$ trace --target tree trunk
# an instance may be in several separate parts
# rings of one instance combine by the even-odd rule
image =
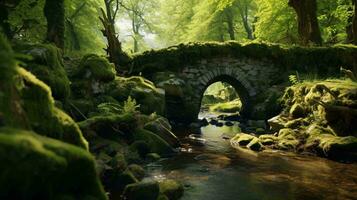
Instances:
[[[318,45],[322,45],[322,39],[317,18],[317,4],[316,0],[289,0],[289,6],[291,6],[295,11],[297,15],[298,21],[298,31],[300,38],[301,42],[303,45],[307,45],[311,42]]]
[[[233,20],[234,20],[231,10],[227,10],[226,12],[227,26],[228,31],[230,38],[230,40],[235,40],[234,22]]]
[[[357,0],[353,0],[354,10],[354,11],[352,22],[352,26],[353,38],[353,42],[356,46],[357,44]]]
[[[238,4],[239,11],[242,19],[243,25],[244,28],[247,34],[247,38],[250,40],[253,40],[254,38],[252,29],[249,24],[248,18],[249,12],[248,5],[244,4],[244,8],[243,9],[242,4]]]
[[[58,47],[62,49],[64,48],[64,41],[65,19],[65,15],[64,0],[46,0],[44,8],[44,14],[47,20],[47,32],[46,41],[53,43]]]
[[[0,4],[0,21],[1,29],[3,32],[7,37],[7,38],[11,40],[13,36],[10,25],[8,22],[8,14],[9,16],[8,10],[5,5]]]

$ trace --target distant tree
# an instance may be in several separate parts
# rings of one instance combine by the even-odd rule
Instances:
[[[44,8],[44,14],[47,20],[47,30],[46,41],[53,43],[58,47],[62,49],[64,48],[65,38],[64,40],[65,28],[65,7],[64,0],[46,0]]]
[[[105,11],[101,8],[102,15],[100,18],[104,28],[102,31],[103,34],[107,39],[108,44],[107,45],[106,51],[110,61],[114,63],[118,71],[120,70],[120,66],[127,62],[129,58],[127,54],[122,50],[122,45],[118,38],[118,35],[115,28],[116,17],[117,17],[122,0],[104,0],[105,7]]]
[[[353,39],[353,43],[357,45],[357,0],[352,0],[352,4],[354,5],[354,12],[352,21],[352,25]]]
[[[298,23],[298,31],[302,45],[308,45],[309,43],[313,43],[319,45],[323,44],[322,43],[322,39],[317,17],[317,4],[316,0],[289,0],[289,6],[291,6],[295,11],[297,15]]]

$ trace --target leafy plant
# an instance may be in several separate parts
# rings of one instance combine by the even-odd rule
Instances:
[[[97,106],[99,113],[106,114],[115,114],[122,113],[123,111],[123,106],[119,105],[121,104],[113,103],[102,103]]]
[[[290,75],[289,76],[289,80],[292,85],[295,85],[301,82],[299,76],[298,72],[296,70],[296,74]]]
[[[126,113],[132,113],[136,111],[136,109],[140,107],[140,105],[137,105],[137,103],[135,99],[131,98],[131,96],[129,96],[127,100],[127,101],[124,102],[123,111]]]

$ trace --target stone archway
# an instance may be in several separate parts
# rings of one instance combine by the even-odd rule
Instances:
[[[233,87],[237,93],[242,103],[242,107],[240,113],[242,115],[250,116],[249,115],[252,109],[251,108],[251,104],[250,102],[252,101],[249,93],[248,90],[245,85],[244,85],[238,80],[234,77],[225,74],[221,74],[216,77],[214,77],[207,82],[206,85],[204,89],[198,88],[198,91],[199,89],[201,95],[200,96],[198,108],[199,108],[200,110],[203,97],[204,94],[208,87],[213,84],[217,82],[223,82],[227,83]]]

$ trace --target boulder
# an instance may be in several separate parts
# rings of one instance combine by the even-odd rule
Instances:
[[[255,138],[251,140],[247,146],[247,148],[248,148],[254,151],[260,151],[263,147],[263,145],[261,144],[259,139],[255,137]]]
[[[164,180],[159,183],[160,189],[160,193],[163,194],[171,200],[176,200],[180,199],[183,195],[184,191],[182,184],[181,184],[176,181],[168,179],[167,179],[165,180]]]
[[[157,200],[157,199],[159,195],[160,188],[158,183],[156,182],[139,182],[141,183],[136,183],[127,185],[123,193],[123,195],[124,199],[137,200]]]
[[[172,146],[170,146],[167,142],[157,135],[153,133],[150,131],[143,129],[137,129],[133,134],[134,141],[135,140],[142,140],[146,142],[149,146],[152,153],[157,153],[160,155],[170,155],[174,153],[176,153],[175,152]]]
[[[235,137],[233,137],[230,142],[234,146],[245,146],[249,144],[249,143],[256,137],[248,134],[242,133],[237,134]]]
[[[279,115],[277,116],[276,116],[268,120],[268,124],[269,124],[271,130],[274,131],[279,131],[281,129],[285,127],[285,123],[287,120],[280,115]]]
[[[27,131],[23,130],[4,127],[0,129],[0,189],[1,187],[0,199],[63,199],[63,197],[82,200],[91,199],[106,200],[107,198],[96,172],[94,159],[89,152],[81,148]]]
[[[289,113],[291,117],[295,119],[305,117],[306,112],[305,111],[305,107],[304,109],[303,105],[297,103],[293,105],[290,109]]]
[[[180,142],[176,135],[170,131],[169,127],[165,126],[165,123],[161,122],[164,120],[161,120],[160,118],[156,120],[145,124],[144,129],[148,130],[154,133],[160,137],[170,145],[175,148],[180,146]]]

